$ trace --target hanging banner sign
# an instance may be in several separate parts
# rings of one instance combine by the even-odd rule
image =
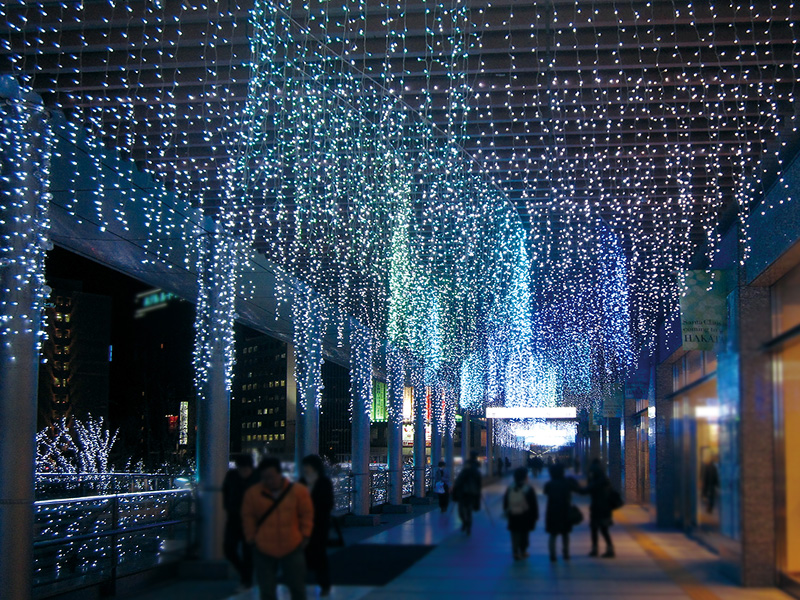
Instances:
[[[594,408],[590,408],[589,412],[588,429],[589,432],[595,432],[600,430],[600,424],[597,419]]]
[[[724,271],[690,270],[681,274],[679,282],[682,340],[682,348],[687,351],[694,350],[709,351],[714,349],[724,334],[727,325],[726,290]]]
[[[603,399],[602,413],[602,417],[607,418],[618,418],[623,416],[624,401],[623,388],[620,386],[616,386],[612,393]]]
[[[626,399],[633,399],[638,400],[646,398],[649,396],[650,376],[649,370],[641,369],[630,375],[624,386],[624,394]]]

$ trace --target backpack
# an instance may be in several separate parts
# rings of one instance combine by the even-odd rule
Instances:
[[[513,487],[509,488],[507,503],[507,511],[509,515],[519,516],[524,514],[530,509],[526,496],[529,488],[526,486],[521,488]]]

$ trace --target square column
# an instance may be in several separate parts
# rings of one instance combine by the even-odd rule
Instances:
[[[352,441],[351,464],[353,483],[353,497],[352,512],[358,516],[368,515],[370,510],[370,487],[371,483],[370,462],[370,427],[372,396],[373,352],[372,333],[368,328],[352,320],[350,332],[351,360]]]
[[[486,427],[486,443],[485,447],[486,457],[486,475],[491,478],[494,474],[495,469],[494,462],[494,455],[493,424],[493,420],[487,418],[485,419]]]
[[[651,482],[651,486],[656,485],[656,522],[659,527],[668,528],[673,528],[677,526],[675,511],[674,497],[675,471],[677,467],[674,462],[672,422],[672,400],[670,396],[673,386],[672,364],[661,364],[656,367],[655,403],[656,413],[655,435],[656,439],[656,480]]]
[[[388,421],[388,433],[387,464],[389,480],[388,503],[394,505],[402,504],[403,490],[402,422],[403,412],[403,401],[405,386],[405,367],[403,357],[399,351],[391,347],[387,347]]]
[[[37,394],[41,311],[46,292],[44,284],[44,258],[47,245],[47,222],[50,138],[46,110],[33,98],[24,98],[14,80],[4,76],[0,81],[0,119],[0,157],[2,172],[9,175],[0,180],[0,432],[0,580],[0,595],[9,600],[26,600],[32,597],[35,446],[37,419]]]
[[[466,464],[470,457],[471,451],[471,416],[468,410],[462,410],[461,431],[461,448],[462,464]]]
[[[738,287],[728,297],[728,332],[724,351],[720,352],[718,364],[718,393],[723,417],[720,424],[720,506],[723,534],[735,534],[738,526],[741,542],[741,555],[737,557],[724,552],[723,559],[736,566],[742,585],[763,587],[775,585],[777,576],[775,546],[775,474],[773,397],[770,354],[763,350],[763,344],[769,340],[772,330],[769,287]]]
[[[413,458],[414,463],[414,495],[419,498],[426,497],[426,469],[427,465],[426,446],[426,397],[423,370],[422,365],[416,365],[412,368],[411,379],[413,391],[414,433]]]
[[[636,409],[636,400],[633,398],[626,398],[624,402],[624,416],[625,438],[624,446],[623,450],[625,458],[624,481],[624,497],[626,502],[630,504],[635,503],[639,503],[643,500],[638,495],[639,485],[638,458],[637,424],[638,418],[634,416]]]
[[[454,462],[455,458],[454,439],[456,411],[456,401],[457,395],[451,386],[445,389],[444,437],[443,443],[444,447],[444,458],[448,472],[451,478],[451,485],[454,478]]]
[[[294,376],[297,392],[297,419],[295,453],[296,468],[299,474],[301,461],[304,456],[319,454],[319,422],[322,387],[322,376],[323,352],[322,339],[324,331],[324,325],[319,315],[319,308],[309,292],[297,290],[294,297],[292,317],[294,331],[293,342],[295,357],[295,371]]]
[[[443,390],[440,386],[435,384],[431,388],[431,443],[430,462],[432,467],[436,468],[442,457],[442,438],[444,426]]]
[[[617,417],[611,417],[607,419],[608,431],[608,466],[609,478],[612,485],[616,490],[622,490],[622,458],[621,435],[621,419]]]
[[[223,531],[225,519],[222,494],[222,484],[228,469],[230,448],[230,390],[233,360],[233,332],[236,285],[235,281],[236,265],[234,244],[221,226],[207,219],[198,262],[198,298],[196,306],[195,335],[195,367],[198,398],[197,407],[197,479],[201,540],[201,557],[207,561],[223,561]]]

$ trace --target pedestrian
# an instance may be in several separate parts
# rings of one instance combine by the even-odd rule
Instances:
[[[446,512],[449,505],[450,497],[450,478],[445,461],[439,461],[438,466],[434,474],[434,491],[437,495],[440,509],[442,513]]]
[[[224,509],[226,513],[226,521],[223,542],[223,549],[226,559],[233,565],[240,579],[240,592],[253,586],[253,561],[252,548],[245,540],[242,519],[242,506],[245,493],[248,488],[258,483],[259,478],[254,468],[254,461],[252,455],[248,453],[234,456],[235,468],[230,469],[225,476],[222,487]]]
[[[306,596],[305,586],[306,570],[305,550],[312,534],[314,521],[314,510],[309,490],[303,485],[292,483],[282,475],[281,464],[278,458],[268,455],[259,463],[258,470],[261,481],[246,491],[242,508],[242,518],[246,540],[254,545],[254,559],[255,573],[259,586],[261,600],[277,600],[277,576],[280,567],[292,600],[304,600]]]
[[[606,550],[602,557],[611,558],[615,557],[615,552],[609,529],[613,523],[612,516],[612,507],[609,501],[611,492],[611,486],[610,481],[599,459],[595,458],[591,461],[587,476],[587,485],[580,493],[589,494],[591,500],[590,509],[590,524],[592,548],[589,556],[594,557],[598,556],[598,534],[601,534],[606,544]]]
[[[504,462],[504,468],[506,473],[508,473],[510,471],[511,467],[511,462],[509,458],[507,457],[505,457]]]
[[[544,493],[547,497],[547,504],[545,518],[545,524],[546,530],[549,535],[549,552],[551,561],[556,561],[556,541],[558,537],[562,538],[563,559],[569,560],[569,535],[574,524],[579,521],[575,513],[578,509],[572,505],[572,493],[580,490],[579,486],[576,480],[570,477],[565,477],[563,464],[554,463],[549,467],[550,479],[545,485]]]
[[[503,499],[503,509],[508,521],[508,529],[510,533],[514,560],[519,560],[528,557],[529,537],[530,532],[534,529],[539,516],[538,503],[535,490],[528,482],[528,470],[524,467],[520,467],[515,470],[513,475],[514,481],[508,488]]]
[[[498,476],[502,476],[503,474],[503,469],[504,463],[502,458],[498,457],[496,460],[496,464]]]
[[[317,455],[307,455],[301,462],[303,475],[301,482],[309,488],[314,511],[314,526],[305,553],[307,568],[315,572],[320,589],[320,597],[330,596],[331,584],[330,568],[327,550],[332,511],[334,507],[334,490],[332,481],[326,474],[322,458]]]
[[[467,463],[462,469],[454,483],[453,492],[453,498],[458,504],[459,514],[462,524],[461,530],[471,536],[473,511],[480,510],[482,481],[477,456],[474,452]]]
[[[702,485],[701,492],[702,499],[705,501],[706,514],[713,514],[720,484],[719,473],[716,463],[718,456],[712,456],[708,461],[704,463],[701,472]]]

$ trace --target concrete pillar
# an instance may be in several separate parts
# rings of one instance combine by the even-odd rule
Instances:
[[[632,398],[626,398],[624,402],[624,420],[625,434],[624,453],[625,457],[624,498],[627,503],[640,503],[643,499],[639,497],[639,481],[637,427],[638,417],[634,417],[636,409],[636,399]]]
[[[675,472],[672,432],[672,401],[671,396],[673,383],[672,364],[661,364],[656,367],[656,391],[655,396],[656,418],[655,432],[656,438],[656,481],[650,484],[656,486],[656,522],[659,527],[672,528],[676,526],[676,520],[674,498]]]
[[[485,420],[486,424],[486,443],[485,447],[486,457],[486,471],[487,477],[491,477],[495,473],[494,456],[493,424],[493,420],[488,418]]]
[[[225,241],[225,233],[212,220],[206,219],[206,229],[209,233],[204,237],[200,271],[198,275],[199,291],[196,309],[195,340],[198,389],[197,416],[197,477],[201,539],[201,557],[207,561],[221,561],[223,557],[223,538],[224,516],[221,489],[229,464],[230,397],[229,392],[230,365],[228,361],[232,353],[228,345],[233,343],[233,304],[236,299],[230,296],[230,278],[233,274],[232,249]]]
[[[372,399],[372,378],[373,370],[372,333],[368,328],[354,321],[351,321],[350,343],[351,347],[351,387],[352,409],[352,441],[351,460],[353,480],[353,513],[360,516],[368,515],[370,510],[370,492],[371,476],[369,467],[370,449],[370,418]]]
[[[388,504],[398,505],[402,503],[402,476],[403,466],[402,443],[402,429],[403,401],[405,385],[405,371],[403,357],[395,348],[387,347],[388,422],[388,443],[387,462],[389,481]]]
[[[435,469],[442,457],[442,438],[444,426],[444,412],[442,404],[442,395],[443,391],[440,386],[434,385],[431,389],[431,440],[430,463]]]
[[[587,462],[585,471],[588,472],[588,464],[596,458],[602,458],[601,437],[601,431],[599,430],[590,430],[588,434],[587,445],[588,443]]]
[[[608,427],[608,466],[610,482],[616,490],[622,490],[622,459],[621,436],[621,419],[617,417],[607,419]]]
[[[45,110],[32,99],[22,98],[13,79],[3,77],[0,81],[0,116],[3,126],[0,130],[0,163],[2,172],[12,176],[0,180],[0,318],[0,371],[0,588],[2,597],[11,600],[26,600],[32,597],[35,441],[37,421],[38,341],[43,284],[46,223],[49,142]]]
[[[295,295],[293,306],[293,342],[295,363],[296,401],[296,432],[295,455],[296,468],[299,472],[302,458],[311,454],[319,454],[319,421],[322,385],[322,365],[323,361],[322,346],[323,331],[321,318],[317,315],[317,308],[309,293],[299,290]]]
[[[462,463],[465,464],[469,460],[471,453],[471,419],[470,412],[466,410],[462,410],[461,431],[461,449]]]
[[[445,407],[444,430],[444,459],[449,473],[453,478],[455,457],[454,448],[455,417],[456,415],[456,392],[452,387],[448,387],[445,391]]]
[[[414,419],[414,444],[413,449],[414,471],[414,495],[419,498],[426,497],[426,468],[427,464],[425,431],[426,411],[426,393],[422,366],[414,365],[412,372],[413,403]]]
[[[738,508],[742,542],[739,568],[740,582],[746,586],[768,587],[776,584],[775,527],[774,443],[773,400],[770,356],[761,347],[770,338],[771,330],[770,289],[765,287],[739,287],[728,298],[729,321],[725,352],[720,353],[718,368],[718,385],[720,405],[725,408],[720,426],[720,509],[724,534],[730,519],[738,510],[732,498],[737,492],[741,494]]]

